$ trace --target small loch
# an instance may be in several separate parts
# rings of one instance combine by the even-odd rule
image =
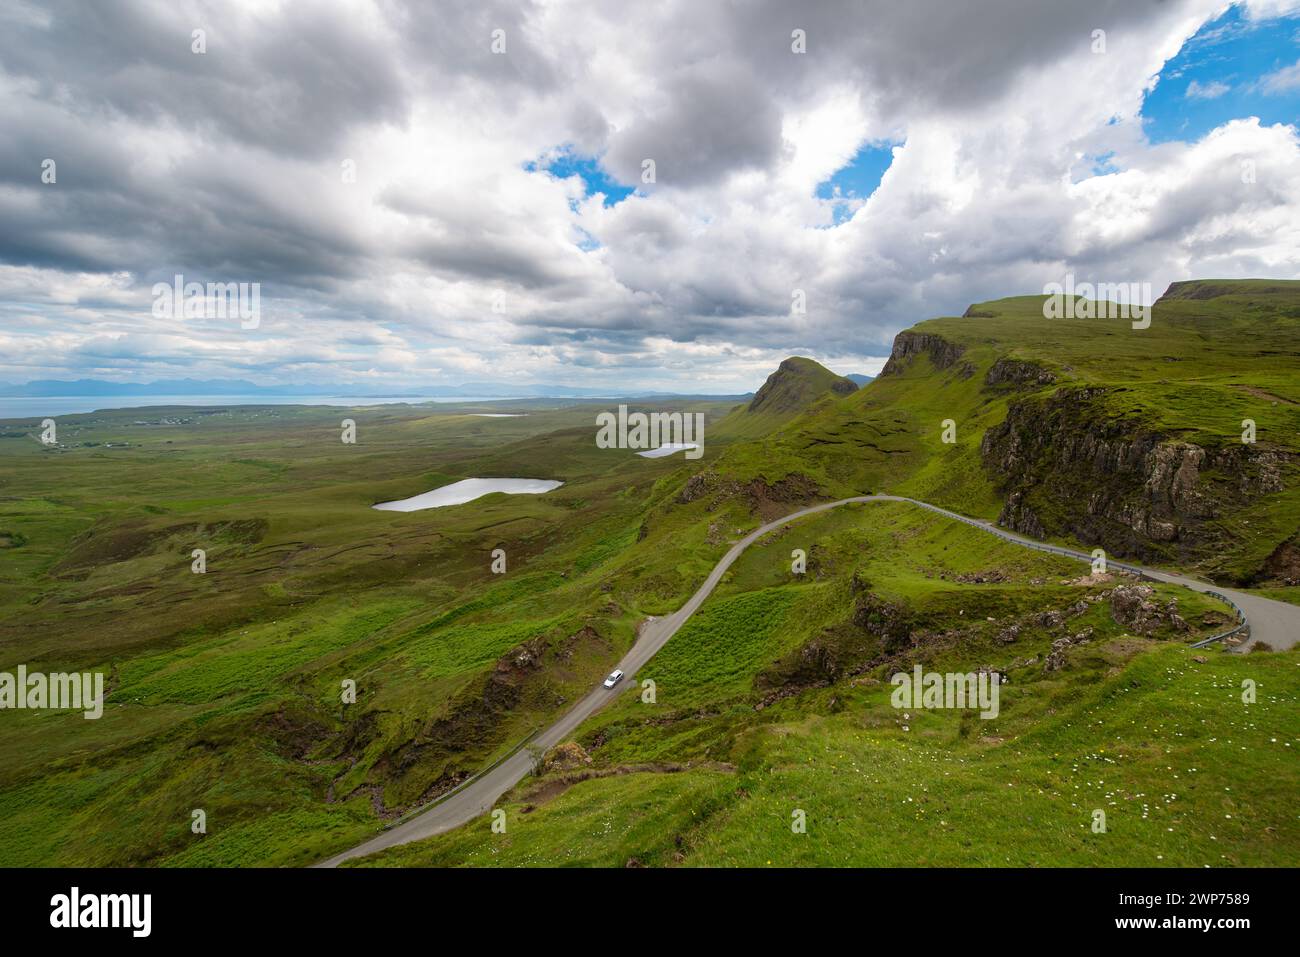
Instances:
[[[407,512],[463,504],[495,492],[503,492],[509,494],[542,494],[560,487],[564,483],[552,480],[524,479],[469,478],[405,499],[375,504],[373,508],[379,510]]]
[[[696,443],[666,443],[653,450],[638,452],[638,456],[649,458],[658,458],[674,454],[675,452],[699,448]]]

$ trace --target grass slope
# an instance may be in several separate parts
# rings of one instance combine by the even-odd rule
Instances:
[[[857,384],[850,379],[837,375],[815,361],[804,357],[792,357],[783,361],[777,370],[771,374],[749,404],[736,408],[712,429],[712,436],[728,441],[738,439],[754,439],[769,435],[811,408],[833,403],[838,399],[857,390]]]
[[[647,508],[677,484],[682,458],[653,460],[594,446],[594,407],[530,405],[521,418],[485,419],[448,407],[155,409],[58,417],[60,446],[45,449],[36,440],[38,421],[8,422],[0,439],[0,522],[5,544],[0,556],[0,670],[103,670],[107,676],[106,714],[96,722],[68,712],[6,711],[0,721],[0,860],[7,864],[304,864],[373,834],[382,821],[449,787],[505,751],[598,678],[630,644],[637,620],[684,600],[713,547],[692,562],[689,540],[674,551],[631,555]],[[492,496],[458,507],[406,514],[373,511],[371,503],[415,494],[467,476],[557,477],[566,485],[545,496]],[[498,667],[521,645],[534,649],[537,667]],[[344,416],[359,423],[355,447],[338,441]],[[207,549],[207,574],[192,574],[190,551]],[[507,551],[507,574],[490,573],[491,550]],[[195,808],[207,812],[207,835],[189,830]],[[343,679],[357,682],[357,704],[340,700]],[[718,403],[687,403],[714,418],[727,408]]]
[[[493,833],[486,817],[446,834],[362,859],[355,866],[576,864],[670,866],[887,865],[1251,866],[1292,864],[1300,841],[1300,824],[1288,799],[1300,783],[1299,657],[1293,653],[1240,656],[1189,650],[1190,634],[1130,635],[1114,621],[1104,599],[1070,623],[1069,631],[1092,627],[1090,641],[1070,647],[1064,669],[1045,672],[1042,661],[1057,631],[1029,627],[1009,646],[996,637],[1007,624],[1044,608],[1063,608],[1111,586],[1079,580],[1082,566],[1008,546],[957,522],[940,522],[910,505],[875,504],[850,507],[788,526],[757,543],[733,566],[719,592],[637,676],[656,682],[653,704],[634,686],[577,732],[592,764],[552,770],[524,781],[498,805],[506,811],[506,833]],[[888,676],[917,662],[939,672],[993,665],[1008,675],[998,718],[985,722],[969,711],[899,710],[891,706]],[[878,641],[846,622],[854,580],[914,611],[929,636],[880,663]],[[1206,597],[1168,587],[1188,620],[1222,621],[1221,607]],[[807,681],[808,649],[840,657],[839,673]],[[790,575],[789,552],[814,545],[805,577]],[[790,830],[795,810],[806,813],[807,833]],[[1093,833],[1093,811],[1105,811],[1107,832]],[[1258,685],[1258,700],[1242,702],[1244,680]],[[1004,581],[975,580],[996,567]]]
[[[1169,563],[1198,568],[1215,578],[1239,584],[1268,579],[1267,563],[1300,529],[1300,303],[1300,282],[1218,281],[1177,284],[1155,306],[1149,329],[1134,329],[1128,319],[1046,319],[1043,296],[1012,298],[973,305],[966,316],[934,319],[916,325],[908,334],[937,338],[960,354],[942,367],[924,350],[845,398],[815,406],[763,440],[731,445],[715,467],[721,477],[742,483],[761,477],[771,483],[793,475],[807,476],[825,499],[882,490],[912,496],[985,518],[997,519],[1004,502],[1003,475],[980,454],[986,431],[1006,420],[1010,404],[1044,402],[1062,390],[1097,389],[1089,414],[1094,422],[1217,450],[1239,447],[1245,418],[1257,423],[1256,451],[1280,457],[1282,489],[1219,510],[1210,521],[1215,548],[1168,558]],[[1053,375],[1053,382],[989,385],[985,378],[998,360],[1028,363]],[[1049,528],[1060,527],[1087,502],[1053,499],[1045,488],[1029,492]],[[1203,478],[1229,491],[1241,478],[1207,469]],[[956,442],[943,442],[944,424],[952,420]]]

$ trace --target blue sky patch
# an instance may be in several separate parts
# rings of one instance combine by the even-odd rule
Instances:
[[[825,181],[818,185],[815,193],[818,198],[836,202],[833,210],[834,224],[838,225],[851,217],[853,213],[879,186],[884,174],[893,161],[893,148],[899,144],[888,142],[876,142],[867,145],[860,149],[850,162]]]
[[[1099,176],[1119,172],[1119,167],[1112,162],[1115,156],[1115,151],[1109,151],[1103,154],[1093,155],[1087,157],[1091,164],[1092,175]]]
[[[1094,154],[1085,154],[1080,161],[1074,164],[1071,169],[1071,182],[1077,183],[1089,178],[1117,173],[1123,170],[1113,162],[1116,156],[1115,150],[1102,153]]]
[[[579,154],[567,145],[556,152],[549,160],[533,161],[524,164],[524,169],[530,172],[542,170],[558,178],[565,179],[576,175],[584,182],[586,197],[599,192],[604,195],[603,205],[607,207],[615,205],[634,192],[634,188],[620,183],[609,176],[601,165],[598,157]]]
[[[1239,4],[1233,6],[1217,19],[1204,25],[1161,70],[1156,87],[1146,96],[1141,112],[1149,142],[1196,141],[1213,129],[1233,119],[1257,116],[1263,125],[1298,122],[1300,114],[1300,15],[1253,21],[1246,18]]]

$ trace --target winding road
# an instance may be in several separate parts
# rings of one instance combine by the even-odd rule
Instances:
[[[1038,541],[1004,530],[987,521],[973,519],[922,501],[892,495],[866,495],[810,506],[759,527],[730,548],[692,597],[675,613],[645,622],[635,643],[617,667],[625,673],[627,684],[633,684],[637,671],[656,654],[705,601],[731,565],[752,542],[794,520],[849,504],[882,501],[907,502],[972,526],[1010,542],[1038,550],[1091,562],[1091,554]],[[498,798],[530,772],[534,760],[528,750],[521,748],[493,767],[472,778],[422,812],[367,841],[314,866],[331,868],[349,859],[436,835],[465,823],[491,810]],[[1274,649],[1290,648],[1300,637],[1300,606],[1220,587],[1172,573],[1149,569],[1129,563],[1109,560],[1107,564],[1144,575],[1148,578],[1226,597],[1247,614],[1252,638],[1233,650],[1243,651],[1255,641],[1264,641]],[[599,686],[580,700],[565,715],[530,740],[529,745],[549,749],[569,738],[582,722],[625,689],[623,685],[613,690]]]

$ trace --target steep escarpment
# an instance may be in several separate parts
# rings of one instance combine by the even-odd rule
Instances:
[[[895,337],[890,357],[881,372],[880,376],[901,375],[906,365],[917,356],[928,355],[936,369],[946,369],[954,365],[966,351],[964,346],[934,334],[905,330]]]
[[[748,444],[734,443],[713,467],[735,483],[804,474],[830,499],[877,490],[899,493],[1000,522],[1029,536],[1066,538],[1122,556],[1180,565],[1226,582],[1284,586],[1300,577],[1300,446],[1300,282],[1215,280],[1176,284],[1153,305],[1150,327],[1138,330],[1124,320],[1050,318],[1042,296],[1020,296],[974,304],[962,315],[927,320],[896,335],[888,362],[872,385],[840,399],[820,403]]]
[[[998,523],[1033,537],[1070,536],[1118,555],[1193,563],[1215,549],[1230,546],[1229,533],[1218,520],[1266,495],[1284,490],[1291,454],[1227,439],[1219,445],[1193,443],[1148,427],[1141,419],[1114,416],[1107,404],[1108,389],[1097,387],[1064,388],[1047,397],[1033,397],[1011,404],[1006,421],[986,431],[980,450],[984,466],[998,481],[1007,498]]]

